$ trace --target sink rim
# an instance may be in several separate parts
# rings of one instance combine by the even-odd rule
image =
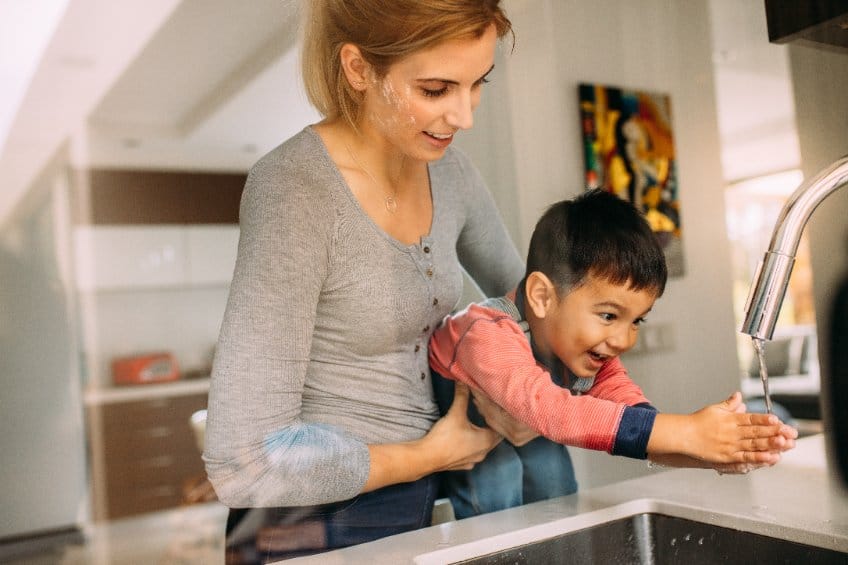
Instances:
[[[765,520],[758,520],[745,516],[705,510],[701,508],[649,498],[641,498],[552,520],[547,522],[419,554],[412,559],[416,565],[442,565],[446,563],[456,562],[506,550],[550,538],[645,513],[663,514],[669,516],[771,537],[826,549],[848,553],[848,537],[840,538],[791,526],[784,526]]]

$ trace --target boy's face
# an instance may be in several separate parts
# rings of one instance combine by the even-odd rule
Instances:
[[[632,348],[638,336],[638,328],[658,297],[653,289],[639,290],[631,289],[628,284],[614,284],[589,274],[584,283],[563,296],[553,295],[545,314],[533,332],[534,341],[541,355],[558,357],[577,377],[593,377],[606,361]]]

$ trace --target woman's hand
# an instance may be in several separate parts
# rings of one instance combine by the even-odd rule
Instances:
[[[470,393],[466,385],[456,383],[453,403],[447,414],[435,423],[428,433],[421,439],[402,443],[368,445],[370,460],[369,476],[361,492],[369,492],[385,486],[417,480],[435,472],[453,470],[469,470],[483,459],[503,438],[492,429],[475,426],[466,417]]]
[[[441,465],[435,470],[439,471],[450,470],[469,470],[477,463],[483,460],[488,452],[496,446],[502,439],[497,430],[479,427],[470,422],[467,417],[467,412],[470,393],[467,385],[457,382],[455,386],[454,399],[450,408],[443,418],[437,421],[426,436],[421,441],[426,442],[433,453],[442,453],[445,457]]]
[[[478,390],[472,390],[473,400],[475,406],[486,422],[489,427],[497,432],[513,445],[520,447],[539,436],[538,432],[513,417],[500,406],[494,402],[484,393]]]

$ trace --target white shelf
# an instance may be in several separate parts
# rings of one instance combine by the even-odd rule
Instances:
[[[208,392],[210,383],[210,378],[198,378],[186,380],[179,380],[164,383],[93,388],[86,390],[83,398],[86,405],[97,405],[111,403],[153,399]]]

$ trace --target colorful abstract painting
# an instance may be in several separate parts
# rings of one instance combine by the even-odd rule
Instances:
[[[642,211],[664,247],[670,276],[681,276],[684,270],[682,251],[680,213],[676,172],[676,159],[671,121],[671,104],[669,95],[598,85],[582,84],[578,87],[585,162],[585,184],[587,189],[601,188],[631,202]]]

